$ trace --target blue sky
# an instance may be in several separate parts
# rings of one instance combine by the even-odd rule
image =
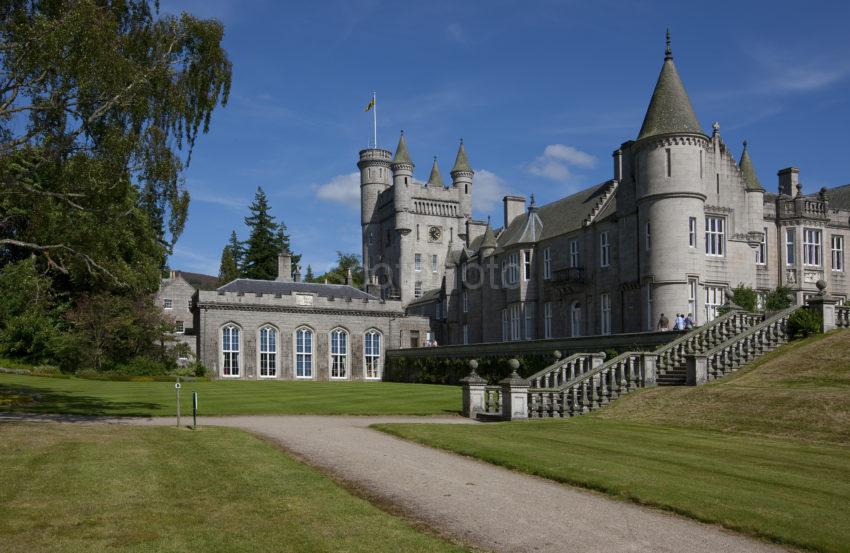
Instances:
[[[378,94],[378,144],[394,150],[400,128],[405,130],[417,178],[426,179],[436,155],[447,178],[461,136],[476,172],[474,216],[501,222],[501,197],[506,193],[535,194],[539,205],[611,178],[611,154],[620,143],[636,137],[663,61],[665,27],[671,28],[675,61],[704,129],[719,120],[722,136],[738,156],[746,138],[759,176],[768,190],[776,190],[776,170],[791,165],[799,166],[805,192],[849,183],[850,69],[850,2],[685,2],[459,1],[364,1],[162,0],[163,12],[185,11],[223,21],[226,31],[224,44],[234,65],[231,103],[214,114],[210,133],[200,137],[185,176],[192,198],[188,223],[169,265],[182,270],[217,274],[221,251],[232,229],[246,239],[243,220],[258,185],[269,194],[274,215],[287,224],[294,248],[318,274],[333,264],[337,250],[360,253],[357,154],[371,138],[371,117],[362,110],[374,89]]]

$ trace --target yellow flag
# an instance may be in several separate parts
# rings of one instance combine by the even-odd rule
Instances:
[[[371,109],[375,107],[376,101],[374,97],[369,101],[364,111],[367,112],[371,110]]]

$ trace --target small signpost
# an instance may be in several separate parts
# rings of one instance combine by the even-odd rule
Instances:
[[[197,429],[196,428],[196,420],[198,408],[198,396],[197,392],[192,392],[193,415],[193,430]]]
[[[181,384],[179,381],[179,375],[175,384],[176,394],[176,405],[177,425],[178,429],[180,426],[180,394]]]

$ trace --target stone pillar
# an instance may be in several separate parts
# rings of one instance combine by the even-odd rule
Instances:
[[[476,418],[478,413],[484,412],[485,407],[484,402],[485,387],[488,381],[478,375],[475,370],[478,366],[477,361],[471,360],[469,363],[471,370],[468,376],[460,380],[463,386],[462,407],[462,415],[469,418]]]
[[[697,355],[686,355],[687,367],[687,375],[686,384],[689,386],[694,386],[701,385],[707,382],[708,378],[707,367],[707,357],[704,355],[695,354]]]
[[[641,354],[641,368],[644,387],[652,387],[657,385],[657,355],[648,353]]]
[[[607,355],[605,352],[599,352],[591,355],[591,370],[599,367],[605,362]]]
[[[510,376],[500,381],[502,400],[502,420],[527,420],[529,416],[528,403],[528,392],[529,386],[528,381],[520,376],[517,372],[520,363],[515,359],[510,359],[510,365],[513,370]]]
[[[808,301],[807,307],[813,312],[821,316],[822,320],[822,331],[827,332],[836,328],[835,308],[837,304],[836,300],[828,298],[824,296],[819,296]]]

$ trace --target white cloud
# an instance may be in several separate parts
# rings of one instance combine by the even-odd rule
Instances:
[[[527,168],[528,172],[534,175],[561,182],[568,181],[573,174],[572,169],[577,168],[592,168],[596,163],[597,159],[593,156],[576,148],[562,144],[553,144],[545,147],[543,154],[535,159]]]
[[[484,169],[479,169],[474,173],[472,201],[474,211],[485,212],[489,211],[501,203],[503,197],[509,193],[508,187],[504,180],[492,172]]]
[[[353,172],[348,174],[335,176],[328,182],[317,187],[316,192],[317,196],[321,199],[342,203],[359,208],[360,190],[360,172]]]

